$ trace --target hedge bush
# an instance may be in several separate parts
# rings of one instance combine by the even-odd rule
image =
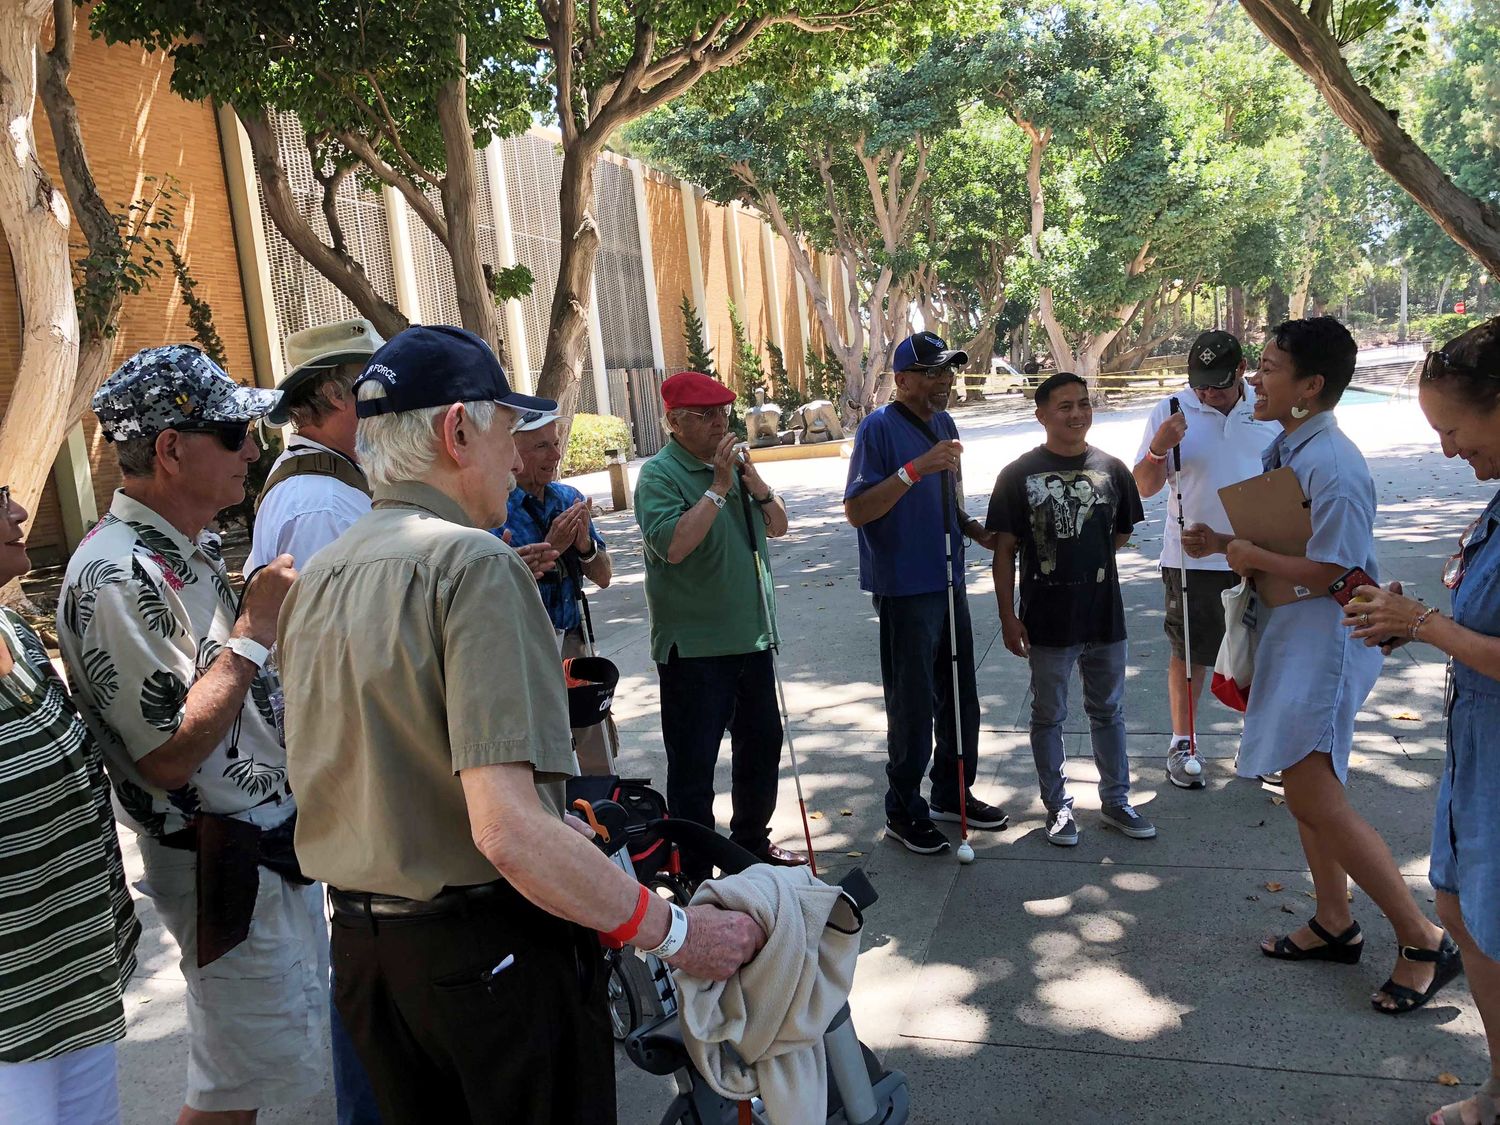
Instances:
[[[1433,348],[1439,348],[1449,341],[1481,323],[1485,318],[1475,314],[1442,313],[1422,318],[1413,323],[1414,334],[1418,339],[1431,340]]]
[[[567,476],[602,471],[607,465],[606,450],[619,449],[628,457],[633,453],[630,428],[624,420],[617,417],[580,413],[574,416],[567,448],[561,466],[560,475]]]

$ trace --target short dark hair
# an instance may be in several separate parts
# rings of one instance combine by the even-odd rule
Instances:
[[[1087,390],[1088,384],[1081,376],[1071,372],[1059,372],[1050,376],[1037,387],[1035,394],[1035,401],[1038,406],[1045,406],[1054,392],[1067,385],[1076,384],[1082,386]]]
[[[1067,484],[1059,474],[1053,473],[1045,476],[1043,482],[1044,486],[1049,486],[1054,481],[1065,486]]]
[[[1421,383],[1425,385],[1441,385],[1445,393],[1452,394],[1468,407],[1485,414],[1491,413],[1500,403],[1500,316],[1478,325],[1445,344],[1442,348],[1429,354],[1422,370]]]
[[[1303,379],[1320,373],[1324,379],[1324,388],[1319,398],[1323,406],[1331,408],[1337,404],[1352,379],[1358,346],[1346,327],[1333,317],[1323,316],[1283,322],[1270,330],[1269,336],[1279,349],[1291,358],[1297,375]]]

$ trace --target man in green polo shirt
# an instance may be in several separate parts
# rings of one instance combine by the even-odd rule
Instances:
[[[788,524],[784,502],[766,485],[751,462],[739,463],[727,419],[733,392],[704,374],[682,371],[663,382],[662,395],[670,437],[665,447],[640,469],[634,504],[645,547],[645,587],[651,622],[651,650],[660,678],[662,727],[667,757],[667,797],[671,815],[714,828],[714,770],[724,732],[730,733],[733,761],[731,838],[764,861],[788,867],[807,863],[806,858],[776,846],[769,839],[769,823],[775,808],[783,733],[777,702],[771,648],[775,641],[774,609],[764,613],[758,583],[764,583],[765,606],[773,606],[769,570],[758,574],[754,552],[766,558],[766,538],[785,535]],[[751,542],[741,491],[748,493]],[[701,867],[686,873],[699,879],[710,873]]]

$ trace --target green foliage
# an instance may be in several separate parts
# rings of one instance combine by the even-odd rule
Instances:
[[[534,284],[534,277],[530,269],[523,264],[519,263],[509,267],[498,269],[493,269],[486,265],[485,272],[491,294],[497,303],[513,299],[519,299],[530,294]]]
[[[212,308],[205,298],[197,293],[197,281],[192,275],[186,260],[173,242],[169,239],[165,244],[188,314],[188,322],[193,331],[194,338],[201,350],[222,367],[228,365],[223,342],[214,324]]]
[[[607,450],[618,450],[628,458],[633,452],[630,428],[624,420],[616,417],[580,413],[573,415],[567,448],[559,470],[562,477],[601,471],[607,466]]]
[[[705,328],[701,319],[697,314],[688,296],[684,295],[681,305],[681,312],[684,328],[684,339],[688,355],[688,368],[713,378],[717,378],[712,352],[707,344]]]
[[[734,369],[735,399],[729,421],[730,428],[742,438],[746,436],[747,431],[744,419],[747,411],[759,404],[754,391],[767,389],[767,375],[759,350],[749,338],[735,304],[731,300],[729,307],[735,353]]]
[[[1433,348],[1440,348],[1453,339],[1483,322],[1485,318],[1481,315],[1471,314],[1441,313],[1412,321],[1412,334],[1419,340],[1431,340]]]
[[[810,346],[804,355],[805,383],[808,401],[823,400],[838,404],[844,391],[845,374],[838,363],[814,351]]]
[[[781,348],[774,343],[767,341],[767,349],[770,359],[770,388],[769,399],[781,407],[783,420],[788,419],[801,407],[810,400],[790,377],[786,368],[784,354]]]
[[[114,214],[117,236],[109,245],[75,257],[73,267],[75,297],[82,335],[112,338],[118,329],[117,312],[119,300],[142,293],[161,275],[170,243],[165,233],[175,228],[177,200],[181,194],[172,176],[159,180],[148,175],[144,181],[155,186],[150,195],[124,205]]]

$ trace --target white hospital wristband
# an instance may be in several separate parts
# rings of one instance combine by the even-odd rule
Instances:
[[[666,936],[660,945],[653,949],[639,951],[644,955],[657,957],[664,960],[670,958],[682,949],[686,941],[688,930],[688,919],[684,909],[673,903],[669,903],[672,919]]]

